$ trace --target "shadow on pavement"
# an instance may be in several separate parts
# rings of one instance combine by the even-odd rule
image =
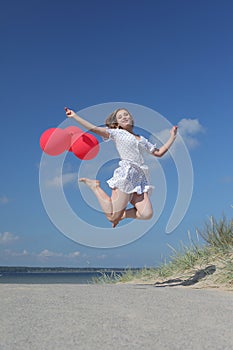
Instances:
[[[192,276],[187,279],[183,280],[185,279],[176,278],[178,279],[171,279],[161,282],[157,282],[153,285],[156,287],[164,287],[183,286],[188,286],[193,285],[197,283],[204,278],[209,275],[211,275],[216,272],[216,267],[215,265],[212,265],[208,266],[204,269],[199,270]]]

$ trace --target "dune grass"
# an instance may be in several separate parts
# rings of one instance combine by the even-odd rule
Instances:
[[[190,245],[188,247],[181,242],[179,250],[170,246],[172,253],[167,263],[162,263],[158,268],[144,268],[137,271],[133,271],[130,269],[126,269],[122,274],[114,274],[110,276],[103,275],[94,282],[100,283],[115,283],[120,282],[122,283],[134,281],[145,283],[154,283],[164,281],[167,279],[177,280],[178,277],[183,279],[188,278],[199,271],[206,271],[206,278],[208,278],[208,270],[202,270],[211,265],[216,267],[216,272],[211,276],[212,282],[215,286],[219,286],[223,285],[227,287],[233,288],[233,219],[228,220],[223,216],[219,221],[215,220],[212,216],[210,219],[204,226],[202,230],[197,229],[196,233],[198,237],[202,237],[203,242],[202,244],[194,242],[189,232]]]

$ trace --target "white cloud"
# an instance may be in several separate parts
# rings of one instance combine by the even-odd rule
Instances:
[[[77,251],[71,252],[66,254],[62,252],[56,252],[46,249],[45,249],[38,253],[33,252],[29,252],[25,249],[22,251],[14,251],[9,249],[5,249],[4,252],[8,257],[30,257],[34,259],[45,260],[50,259],[54,259],[58,258],[62,261],[76,259],[83,256],[81,256],[79,251]]]
[[[13,257],[21,257],[30,256],[30,253],[25,250],[25,249],[21,252],[17,252],[10,250],[6,249],[5,252],[6,255]]]
[[[103,260],[109,257],[105,254],[100,254],[102,255],[98,255],[97,258],[98,259]]]
[[[73,183],[76,179],[77,177],[77,173],[67,173],[65,174],[59,175],[49,180],[47,180],[46,185],[46,186],[51,187],[57,187],[61,186],[61,182],[63,186],[69,184],[69,183]]]
[[[199,144],[198,138],[197,138],[199,134],[203,133],[205,130],[203,126],[200,123],[198,119],[190,119],[182,118],[178,123],[178,136],[180,135],[181,137],[177,137],[175,143],[172,147],[173,149],[177,142],[181,141],[181,138],[182,138],[186,146],[190,149],[192,149],[198,146]],[[170,129],[165,129],[156,134],[155,132],[155,136],[161,143],[162,144],[166,142],[170,136]],[[160,147],[159,144],[158,147]]]
[[[63,253],[59,253],[50,251],[47,249],[45,249],[39,253],[38,256],[41,257],[47,257],[45,258],[50,257],[62,257],[63,255]]]
[[[0,197],[0,204],[6,204],[10,202],[10,200],[7,196],[3,195],[4,196]]]
[[[203,126],[200,123],[198,119],[187,119],[183,118],[185,119],[180,120],[178,124],[178,129],[179,133],[183,139],[185,143],[188,148],[192,149],[199,145],[199,142],[197,138],[195,137],[199,134],[204,132],[205,131]]]
[[[19,239],[19,237],[15,235],[10,232],[3,232],[5,233],[0,233],[0,244],[9,244]]]
[[[180,133],[183,134],[188,135],[186,134],[191,134],[191,135],[204,132],[204,128],[203,127],[200,123],[198,119],[190,119],[182,118],[184,119],[180,120],[178,124]]]
[[[28,251],[27,253],[27,250],[24,249],[22,253],[22,256],[26,256],[30,255]]]
[[[65,254],[61,252],[54,252],[47,249],[45,249],[38,254],[35,255],[39,257],[40,258],[57,258],[57,257],[61,258],[70,259],[74,259],[80,256],[80,252],[78,251],[72,252]]]
[[[78,251],[74,251],[76,252],[69,253],[68,256],[70,258],[76,258],[80,256],[80,252]]]

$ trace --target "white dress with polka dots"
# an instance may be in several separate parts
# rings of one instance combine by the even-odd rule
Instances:
[[[145,192],[151,193],[153,186],[150,185],[149,180],[149,171],[148,166],[144,164],[143,153],[145,151],[152,153],[157,147],[151,143],[145,138],[142,135],[139,140],[132,134],[126,130],[122,129],[115,129],[107,128],[109,135],[109,139],[105,140],[106,142],[110,139],[114,141],[116,147],[121,159],[119,163],[119,167],[114,171],[113,177],[108,180],[107,182],[110,188],[114,189],[117,188],[121,191],[125,193],[134,193],[141,194]]]

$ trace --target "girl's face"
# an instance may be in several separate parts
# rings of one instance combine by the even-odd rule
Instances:
[[[132,129],[133,125],[133,119],[127,110],[122,109],[117,112],[116,117],[118,125],[124,129]]]

